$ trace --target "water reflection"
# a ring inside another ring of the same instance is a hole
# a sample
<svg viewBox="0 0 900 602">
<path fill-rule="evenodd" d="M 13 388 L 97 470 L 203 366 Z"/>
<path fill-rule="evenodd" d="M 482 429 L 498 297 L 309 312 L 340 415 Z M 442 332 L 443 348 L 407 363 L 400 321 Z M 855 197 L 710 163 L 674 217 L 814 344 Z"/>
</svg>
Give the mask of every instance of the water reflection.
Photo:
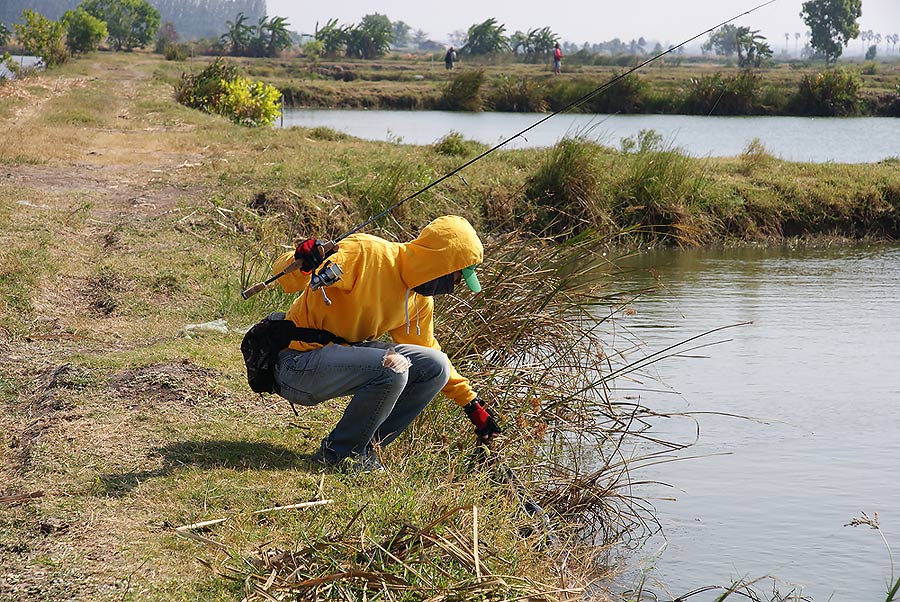
<svg viewBox="0 0 900 602">
<path fill-rule="evenodd" d="M 13 62 L 20 68 L 39 67 L 41 64 L 41 60 L 39 57 L 33 56 L 11 55 L 8 60 Z M 14 79 L 14 74 L 5 63 L 5 61 L 0 61 L 0 78 Z"/>
<path fill-rule="evenodd" d="M 884 598 L 890 563 L 877 532 L 843 526 L 863 511 L 878 512 L 888 541 L 900 542 L 900 515 L 895 510 L 900 494 L 900 441 L 895 432 L 900 419 L 900 337 L 900 247 L 867 246 L 847 249 L 799 249 L 657 252 L 631 259 L 633 277 L 639 285 L 658 279 L 660 291 L 635 303 L 636 315 L 623 318 L 624 325 L 642 337 L 648 353 L 718 326 L 748 321 L 753 324 L 714 335 L 729 342 L 653 365 L 654 375 L 672 388 L 670 394 L 642 393 L 642 402 L 659 411 L 714 411 L 743 416 L 748 419 L 699 414 L 700 439 L 690 452 L 708 457 L 650 468 L 643 476 L 675 485 L 677 501 L 657 503 L 668 544 L 651 576 L 668 584 L 676 595 L 707 584 L 728 585 L 732 579 L 773 574 L 800 586 L 817 600 L 849 601 Z M 694 423 L 673 424 L 670 420 L 658 427 L 683 440 L 694 437 Z M 671 497 L 670 489 L 654 493 Z"/>
</svg>

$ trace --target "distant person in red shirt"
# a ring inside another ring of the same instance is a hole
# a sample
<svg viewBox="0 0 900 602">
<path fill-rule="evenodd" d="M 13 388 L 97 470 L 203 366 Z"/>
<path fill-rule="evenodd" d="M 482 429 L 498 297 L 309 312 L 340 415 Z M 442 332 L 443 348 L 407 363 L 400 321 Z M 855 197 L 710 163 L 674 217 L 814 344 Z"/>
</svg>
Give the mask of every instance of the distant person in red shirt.
<svg viewBox="0 0 900 602">
<path fill-rule="evenodd" d="M 553 61 L 554 59 L 553 73 L 556 75 L 560 74 L 561 70 L 561 65 L 562 53 L 558 41 L 555 45 L 553 52 Z"/>
</svg>

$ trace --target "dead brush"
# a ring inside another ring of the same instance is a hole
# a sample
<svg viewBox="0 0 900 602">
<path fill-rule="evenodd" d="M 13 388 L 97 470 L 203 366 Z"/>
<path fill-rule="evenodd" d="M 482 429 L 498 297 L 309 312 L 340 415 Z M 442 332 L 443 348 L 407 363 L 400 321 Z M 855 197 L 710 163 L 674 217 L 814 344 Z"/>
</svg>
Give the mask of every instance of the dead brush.
<svg viewBox="0 0 900 602">
<path fill-rule="evenodd" d="M 479 540 L 478 528 L 478 508 L 473 505 L 453 508 L 421 527 L 406 522 L 391 536 L 379 541 L 362 535 L 364 529 L 358 526 L 362 512 L 357 512 L 340 532 L 323 532 L 295 550 L 287 550 L 274 547 L 260 548 L 251 555 L 229 555 L 219 564 L 201 559 L 202 564 L 222 577 L 243 583 L 244 600 L 248 602 L 276 600 L 354 600 L 379 597 L 384 600 L 422 599 L 426 600 L 511 599 L 547 600 L 574 599 L 583 592 L 580 588 L 568 589 L 516 574 L 512 571 L 498 572 L 489 567 L 495 564 L 512 568 L 509 563 L 497 562 L 496 552 Z M 213 539 L 193 532 L 218 524 L 225 518 L 179 528 L 182 535 L 225 551 L 226 547 Z M 308 504 L 324 504 L 329 499 Z"/>
<path fill-rule="evenodd" d="M 615 315 L 640 292 L 617 289 L 611 239 L 585 234 L 560 245 L 512 234 L 492 241 L 485 250 L 486 263 L 478 269 L 485 293 L 451 300 L 435 312 L 440 321 L 435 330 L 453 335 L 441 341 L 457 368 L 472 379 L 481 397 L 505 419 L 504 437 L 493 451 L 493 459 L 511 470 L 534 501 L 549 514 L 558 541 L 605 546 L 620 544 L 639 533 L 657 529 L 652 506 L 637 495 L 631 467 L 681 447 L 653 436 L 650 421 L 658 415 L 651 409 L 616 393 L 617 381 L 647 365 L 628 361 L 627 350 L 618 349 Z M 585 566 L 570 561 L 569 569 L 583 575 L 603 573 Z M 433 437 L 440 435 L 441 421 L 435 419 Z M 595 563 L 598 558 L 588 555 L 586 562 Z M 643 451 L 631 452 L 637 442 Z"/>
</svg>

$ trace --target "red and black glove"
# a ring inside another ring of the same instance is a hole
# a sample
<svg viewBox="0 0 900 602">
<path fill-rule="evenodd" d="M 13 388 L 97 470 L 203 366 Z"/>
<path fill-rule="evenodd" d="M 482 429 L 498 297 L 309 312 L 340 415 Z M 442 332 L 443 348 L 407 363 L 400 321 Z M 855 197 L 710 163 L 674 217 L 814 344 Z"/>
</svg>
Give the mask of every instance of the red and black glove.
<svg viewBox="0 0 900 602">
<path fill-rule="evenodd" d="M 295 260 L 302 261 L 301 270 L 305 272 L 311 272 L 317 268 L 330 253 L 326 252 L 326 243 L 317 239 L 307 239 L 299 244 L 296 248 L 294 256 Z"/>
<path fill-rule="evenodd" d="M 482 442 L 488 442 L 495 434 L 501 434 L 501 430 L 496 420 L 496 415 L 489 409 L 481 405 L 477 398 L 476 398 L 463 407 L 463 408 L 470 420 L 475 426 L 475 430 L 477 435 Z"/>
</svg>

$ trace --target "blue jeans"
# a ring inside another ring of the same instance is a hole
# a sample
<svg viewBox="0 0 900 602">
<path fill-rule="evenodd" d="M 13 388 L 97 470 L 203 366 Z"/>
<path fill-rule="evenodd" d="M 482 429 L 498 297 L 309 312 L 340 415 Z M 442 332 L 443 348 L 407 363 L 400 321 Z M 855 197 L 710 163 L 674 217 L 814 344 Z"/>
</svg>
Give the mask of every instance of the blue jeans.
<svg viewBox="0 0 900 602">
<path fill-rule="evenodd" d="M 449 360 L 443 352 L 416 345 L 390 345 L 380 342 L 371 342 L 352 346 L 330 345 L 304 353 L 289 349 L 281 351 L 275 373 L 280 395 L 294 403 L 305 405 L 314 405 L 333 398 L 348 395 L 352 397 L 339 422 L 321 444 L 320 454 L 326 462 L 336 462 L 349 457 L 364 458 L 371 452 L 373 441 L 385 447 L 408 427 L 448 382 L 450 369 Z M 384 365 L 386 356 L 392 350 L 410 361 L 408 368 L 399 371 Z"/>
</svg>

